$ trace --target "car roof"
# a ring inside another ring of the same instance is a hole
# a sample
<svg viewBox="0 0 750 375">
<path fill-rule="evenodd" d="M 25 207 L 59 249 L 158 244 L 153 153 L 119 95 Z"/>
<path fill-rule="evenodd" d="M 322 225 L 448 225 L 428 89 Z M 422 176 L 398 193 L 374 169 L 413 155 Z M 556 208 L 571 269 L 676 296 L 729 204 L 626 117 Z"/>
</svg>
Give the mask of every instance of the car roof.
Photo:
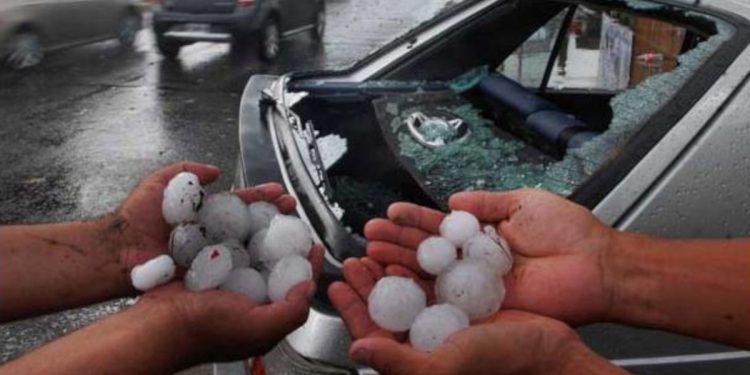
<svg viewBox="0 0 750 375">
<path fill-rule="evenodd" d="M 681 2 L 705 8 L 713 8 L 724 11 L 729 12 L 747 19 L 750 20 L 750 4 L 745 0 L 682 0 L 678 2 Z"/>
</svg>

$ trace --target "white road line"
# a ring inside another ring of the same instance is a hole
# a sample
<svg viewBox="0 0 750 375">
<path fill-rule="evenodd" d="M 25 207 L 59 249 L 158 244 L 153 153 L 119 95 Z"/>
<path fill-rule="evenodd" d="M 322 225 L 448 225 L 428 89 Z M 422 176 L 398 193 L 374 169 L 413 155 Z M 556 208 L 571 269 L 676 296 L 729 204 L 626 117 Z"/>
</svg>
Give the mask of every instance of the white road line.
<svg viewBox="0 0 750 375">
<path fill-rule="evenodd" d="M 746 351 L 735 351 L 731 352 L 725 352 L 701 354 L 658 357 L 652 357 L 625 359 L 619 359 L 610 361 L 615 365 L 622 367 L 627 367 L 651 365 L 673 364 L 682 363 L 699 362 L 716 361 L 747 358 L 750 358 L 750 352 Z"/>
</svg>

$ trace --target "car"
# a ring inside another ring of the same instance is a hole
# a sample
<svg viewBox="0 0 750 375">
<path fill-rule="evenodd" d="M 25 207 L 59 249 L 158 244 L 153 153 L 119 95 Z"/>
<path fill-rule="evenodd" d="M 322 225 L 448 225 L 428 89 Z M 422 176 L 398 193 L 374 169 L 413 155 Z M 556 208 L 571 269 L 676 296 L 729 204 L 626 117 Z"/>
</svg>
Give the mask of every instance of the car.
<svg viewBox="0 0 750 375">
<path fill-rule="evenodd" d="M 40 63 L 46 53 L 64 48 L 116 38 L 125 46 L 132 46 L 138 32 L 142 26 L 141 6 L 136 0 L 7 0 L 0 2 L 0 56 L 6 65 L 14 69 L 22 69 L 31 67 Z"/>
<path fill-rule="evenodd" d="M 168 58 L 175 58 L 183 46 L 196 42 L 230 42 L 239 48 L 255 45 L 261 58 L 267 61 L 273 61 L 278 56 L 281 39 L 301 33 L 308 32 L 317 41 L 321 40 L 325 31 L 326 16 L 324 0 L 162 0 L 157 0 L 153 12 L 153 28 L 156 38 L 156 44 L 161 54 Z"/>
<path fill-rule="evenodd" d="M 309 319 L 261 361 L 268 368 L 286 373 L 369 373 L 346 358 L 351 340 L 342 321 L 327 299 L 325 288 L 341 276 L 341 264 L 346 258 L 365 256 L 364 224 L 371 218 L 383 216 L 390 202 L 405 200 L 445 210 L 447 199 L 453 192 L 469 190 L 507 190 L 525 187 L 545 188 L 590 208 L 600 219 L 618 229 L 671 237 L 737 237 L 750 235 L 750 163 L 746 146 L 750 141 L 747 101 L 750 96 L 750 4 L 733 0 L 689 1 L 653 0 L 477 0 L 458 3 L 345 70 L 252 76 L 242 96 L 239 123 L 239 154 L 235 186 L 242 187 L 279 180 L 298 201 L 297 215 L 309 224 L 326 251 L 326 265 Z M 599 353 L 632 372 L 653 374 L 742 373 L 750 371 L 750 353 L 678 335 L 611 324 L 598 324 L 578 328 L 581 337 Z"/>
</svg>

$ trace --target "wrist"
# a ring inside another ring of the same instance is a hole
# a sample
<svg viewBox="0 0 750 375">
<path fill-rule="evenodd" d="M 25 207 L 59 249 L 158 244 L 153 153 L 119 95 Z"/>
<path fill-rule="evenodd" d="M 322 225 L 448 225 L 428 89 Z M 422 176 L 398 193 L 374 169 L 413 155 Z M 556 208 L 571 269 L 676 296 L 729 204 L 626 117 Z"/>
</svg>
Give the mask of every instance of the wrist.
<svg viewBox="0 0 750 375">
<path fill-rule="evenodd" d="M 650 258 L 649 251 L 643 251 L 654 247 L 653 242 L 658 240 L 645 235 L 625 232 L 617 232 L 613 239 L 611 248 L 603 256 L 602 262 L 603 282 L 609 298 L 608 303 L 609 307 L 605 317 L 606 321 L 623 322 L 629 322 L 629 316 L 633 314 L 633 309 L 637 308 L 643 302 L 643 298 L 655 286 L 656 280 L 651 273 L 651 263 L 656 260 Z"/>
</svg>

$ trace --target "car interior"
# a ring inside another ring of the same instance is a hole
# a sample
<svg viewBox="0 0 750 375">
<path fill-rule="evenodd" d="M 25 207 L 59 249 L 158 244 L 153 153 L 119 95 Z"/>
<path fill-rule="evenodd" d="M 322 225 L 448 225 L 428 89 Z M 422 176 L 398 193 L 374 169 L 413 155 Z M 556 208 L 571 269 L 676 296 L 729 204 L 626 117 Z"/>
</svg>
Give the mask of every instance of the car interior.
<svg viewBox="0 0 750 375">
<path fill-rule="evenodd" d="M 384 216 L 389 203 L 402 199 L 445 209 L 449 195 L 464 190 L 507 190 L 530 186 L 542 188 L 574 198 L 600 170 L 614 166 L 628 168 L 618 158 L 671 102 L 688 79 L 731 34 L 731 28 L 718 19 L 671 6 L 632 1 L 504 1 L 433 42 L 391 65 L 375 78 L 362 83 L 331 81 L 315 77 L 292 80 L 286 89 L 309 94 L 291 107 L 318 140 L 333 134 L 346 140 L 346 150 L 338 160 L 323 168 L 327 188 L 321 188 L 347 230 L 358 237 L 369 218 Z M 464 125 L 469 136 L 458 137 L 448 123 Z M 679 118 L 660 118 L 665 133 Z M 317 143 L 311 152 L 325 152 L 326 144 Z M 417 112 L 420 122 L 416 127 L 407 120 Z M 618 42 L 624 40 L 633 42 L 624 46 Z"/>
</svg>

